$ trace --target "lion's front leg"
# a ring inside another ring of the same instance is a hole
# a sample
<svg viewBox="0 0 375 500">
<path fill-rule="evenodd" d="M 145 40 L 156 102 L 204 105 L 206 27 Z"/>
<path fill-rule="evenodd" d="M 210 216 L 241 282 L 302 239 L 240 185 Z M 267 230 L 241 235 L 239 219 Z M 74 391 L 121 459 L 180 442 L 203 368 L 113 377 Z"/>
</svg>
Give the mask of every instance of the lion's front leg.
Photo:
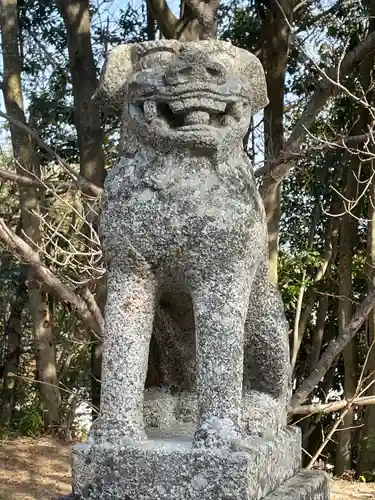
<svg viewBox="0 0 375 500">
<path fill-rule="evenodd" d="M 127 264 L 122 261 L 116 262 L 112 260 L 108 275 L 108 292 L 105 313 L 105 333 L 103 347 L 102 384 L 101 405 L 99 417 L 94 427 L 94 435 L 100 440 L 118 443 L 120 439 L 141 440 L 146 438 L 143 421 L 143 400 L 150 340 L 153 326 L 157 289 L 156 283 L 152 276 L 129 268 Z"/>
<path fill-rule="evenodd" d="M 193 442 L 197 446 L 217 447 L 228 446 L 242 436 L 241 425 L 241 407 L 243 376 L 244 334 L 244 325 L 248 304 L 249 291 L 252 277 L 245 266 L 234 275 L 230 273 L 212 274 L 209 279 L 196 286 L 192 293 L 195 320 L 197 367 L 197 385 L 199 416 L 198 429 Z"/>
</svg>

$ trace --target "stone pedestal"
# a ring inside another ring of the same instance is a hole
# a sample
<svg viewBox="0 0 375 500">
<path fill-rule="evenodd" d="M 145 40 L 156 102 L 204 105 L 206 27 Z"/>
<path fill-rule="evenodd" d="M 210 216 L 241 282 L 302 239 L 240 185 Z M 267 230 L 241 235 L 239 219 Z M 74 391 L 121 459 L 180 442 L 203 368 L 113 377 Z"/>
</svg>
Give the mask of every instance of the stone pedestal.
<svg viewBox="0 0 375 500">
<path fill-rule="evenodd" d="M 330 500 L 328 476 L 324 473 L 313 471 L 301 471 L 283 484 L 270 494 L 265 497 L 265 500 Z"/>
<path fill-rule="evenodd" d="M 73 456 L 74 481 L 77 494 L 84 500 L 259 500 L 264 499 L 279 500 L 328 500 L 328 489 L 325 476 L 321 474 L 300 472 L 300 432 L 294 428 L 287 428 L 276 437 L 267 439 L 249 440 L 238 443 L 234 450 L 196 448 L 192 448 L 192 438 L 188 436 L 159 436 L 142 443 L 119 444 L 115 447 L 95 444 L 78 445 L 74 447 Z"/>
</svg>

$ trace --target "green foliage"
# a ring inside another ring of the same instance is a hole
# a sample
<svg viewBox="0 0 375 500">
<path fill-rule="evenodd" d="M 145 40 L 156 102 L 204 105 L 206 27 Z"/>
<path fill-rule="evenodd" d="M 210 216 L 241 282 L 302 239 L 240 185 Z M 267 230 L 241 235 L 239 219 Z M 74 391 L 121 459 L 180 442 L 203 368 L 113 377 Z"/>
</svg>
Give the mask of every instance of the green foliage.
<svg viewBox="0 0 375 500">
<path fill-rule="evenodd" d="M 236 45 L 255 53 L 259 48 L 261 37 L 261 21 L 257 12 L 255 3 L 251 2 L 239 3 L 233 2 L 223 5 L 221 8 L 221 15 L 220 20 L 221 22 L 220 37 L 225 40 L 229 40 Z"/>
<path fill-rule="evenodd" d="M 34 438 L 40 436 L 44 431 L 44 425 L 43 416 L 42 412 L 38 403 L 36 403 L 34 407 L 23 409 L 18 412 L 19 413 L 15 412 L 13 423 L 13 427 L 23 436 L 32 437 Z"/>
</svg>

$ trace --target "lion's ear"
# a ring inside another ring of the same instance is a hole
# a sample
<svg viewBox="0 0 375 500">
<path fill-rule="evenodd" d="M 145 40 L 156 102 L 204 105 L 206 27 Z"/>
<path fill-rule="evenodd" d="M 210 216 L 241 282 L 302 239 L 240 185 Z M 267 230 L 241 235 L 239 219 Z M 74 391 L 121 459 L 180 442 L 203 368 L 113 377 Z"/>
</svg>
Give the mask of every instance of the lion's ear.
<svg viewBox="0 0 375 500">
<path fill-rule="evenodd" d="M 246 50 L 238 48 L 239 62 L 239 70 L 244 80 L 248 82 L 246 86 L 249 90 L 252 110 L 252 114 L 255 114 L 262 109 L 268 104 L 267 87 L 264 69 L 261 63 L 257 57 Z"/>
<path fill-rule="evenodd" d="M 135 44 L 126 44 L 115 47 L 108 51 L 101 73 L 98 86 L 93 98 L 100 106 L 108 111 L 121 111 L 124 105 L 125 97 L 126 82 L 129 76 L 133 71 L 133 60 L 132 55 Z"/>
</svg>

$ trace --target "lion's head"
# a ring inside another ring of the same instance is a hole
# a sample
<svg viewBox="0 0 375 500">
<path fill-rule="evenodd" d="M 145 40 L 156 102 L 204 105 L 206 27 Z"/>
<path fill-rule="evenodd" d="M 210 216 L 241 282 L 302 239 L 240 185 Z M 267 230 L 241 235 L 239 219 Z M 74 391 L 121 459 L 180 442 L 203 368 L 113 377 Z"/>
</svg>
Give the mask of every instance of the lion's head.
<svg viewBox="0 0 375 500">
<path fill-rule="evenodd" d="M 266 84 L 263 69 L 258 59 L 247 51 L 234 47 L 231 43 L 218 41 L 182 42 L 173 39 L 118 46 L 110 51 L 103 69 L 96 97 L 122 115 L 125 126 L 134 136 L 136 140 L 155 149 L 178 148 L 185 146 L 197 149 L 201 148 L 214 150 L 241 141 L 247 130 L 251 116 L 267 104 Z"/>
</svg>

